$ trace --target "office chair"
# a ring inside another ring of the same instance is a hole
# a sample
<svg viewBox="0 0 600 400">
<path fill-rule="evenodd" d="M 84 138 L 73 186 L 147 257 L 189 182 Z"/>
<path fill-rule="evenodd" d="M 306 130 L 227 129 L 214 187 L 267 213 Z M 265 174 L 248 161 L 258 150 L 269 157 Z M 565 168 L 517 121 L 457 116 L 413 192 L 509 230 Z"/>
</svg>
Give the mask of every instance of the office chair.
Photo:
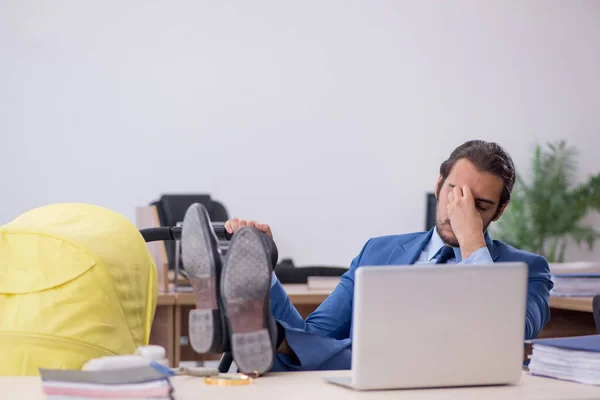
<svg viewBox="0 0 600 400">
<path fill-rule="evenodd" d="M 592 308 L 593 306 L 593 316 L 596 328 L 596 332 L 600 334 L 600 295 L 597 295 L 593 297 Z"/>
<path fill-rule="evenodd" d="M 207 209 L 211 221 L 224 224 L 229 218 L 227 210 L 223 204 L 217 201 L 213 200 L 209 194 L 195 194 L 165 194 L 161 195 L 160 199 L 150 204 L 156 206 L 160 224 L 163 227 L 175 227 L 178 223 L 182 222 L 186 212 L 190 205 L 194 203 L 200 203 Z M 177 248 L 175 240 L 165 240 L 165 247 L 169 269 L 172 270 L 176 269 L 176 263 L 179 258 L 177 254 Z M 219 236 L 220 247 L 222 251 L 226 250 L 228 242 Z"/>
<path fill-rule="evenodd" d="M 435 226 L 436 220 L 436 207 L 437 199 L 433 192 L 426 192 L 426 204 L 425 227 L 425 232 L 431 229 Z"/>
</svg>

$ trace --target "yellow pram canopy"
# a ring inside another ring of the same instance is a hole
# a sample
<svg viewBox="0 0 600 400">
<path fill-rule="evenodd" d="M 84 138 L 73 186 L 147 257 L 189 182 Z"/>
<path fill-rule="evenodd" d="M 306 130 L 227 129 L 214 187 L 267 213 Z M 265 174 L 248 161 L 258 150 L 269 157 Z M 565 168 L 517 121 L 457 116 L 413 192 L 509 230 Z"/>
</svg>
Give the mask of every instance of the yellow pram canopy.
<svg viewBox="0 0 600 400">
<path fill-rule="evenodd" d="M 0 375 L 38 375 L 38 368 L 80 369 L 89 359 L 110 355 L 133 354 L 137 347 L 148 343 L 156 305 L 157 289 L 156 267 L 141 235 L 134 225 L 122 215 L 101 207 L 85 204 L 57 204 L 37 208 L 26 213 L 0 228 Z"/>
</svg>

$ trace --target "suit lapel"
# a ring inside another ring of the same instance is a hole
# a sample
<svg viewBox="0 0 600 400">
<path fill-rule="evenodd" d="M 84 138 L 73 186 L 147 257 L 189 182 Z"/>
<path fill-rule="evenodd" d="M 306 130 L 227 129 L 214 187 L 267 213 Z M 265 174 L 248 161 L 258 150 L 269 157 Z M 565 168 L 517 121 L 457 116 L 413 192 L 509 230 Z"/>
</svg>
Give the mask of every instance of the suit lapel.
<svg viewBox="0 0 600 400">
<path fill-rule="evenodd" d="M 391 253 L 387 263 L 389 265 L 406 265 L 413 264 L 419 257 L 421 252 L 431 237 L 434 228 L 429 231 L 416 236 L 415 238 L 403 244 L 397 244 Z"/>
<path fill-rule="evenodd" d="M 499 254 L 495 254 L 495 247 L 493 242 L 488 232 L 486 231 L 484 238 L 486 243 L 486 247 L 487 247 L 491 257 L 494 262 L 499 258 Z"/>
</svg>

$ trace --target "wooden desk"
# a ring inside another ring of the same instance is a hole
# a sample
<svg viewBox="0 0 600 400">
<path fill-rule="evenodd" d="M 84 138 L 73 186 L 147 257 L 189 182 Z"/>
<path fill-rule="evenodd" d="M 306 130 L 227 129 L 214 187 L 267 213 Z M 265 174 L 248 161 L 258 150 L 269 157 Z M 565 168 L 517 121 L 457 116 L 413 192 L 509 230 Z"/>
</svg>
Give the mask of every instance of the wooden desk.
<svg viewBox="0 0 600 400">
<path fill-rule="evenodd" d="M 197 355 L 185 341 L 180 344 L 180 338 L 186 336 L 188 329 L 187 316 L 190 310 L 194 308 L 194 295 L 190 292 L 181 292 L 179 293 L 163 293 L 158 295 L 157 310 L 152 330 L 151 339 L 151 344 L 159 344 L 166 348 L 168 357 L 172 366 L 179 365 L 180 361 L 219 359 L 220 355 L 210 356 Z M 551 309 L 551 318 L 538 337 L 542 338 L 553 337 L 563 337 L 596 334 L 596 329 L 592 313 L 592 297 L 579 298 L 557 297 L 551 296 L 549 301 Z M 303 317 L 306 317 L 324 301 L 332 290 L 309 290 L 306 284 L 285 284 L 284 288 L 288 294 L 291 301 Z"/>
<path fill-rule="evenodd" d="M 173 294 L 163 293 L 159 293 L 157 299 L 157 305 L 150 336 L 150 344 L 156 344 L 165 348 L 169 361 L 173 364 L 175 355 L 175 346 L 174 327 L 176 298 Z"/>
<path fill-rule="evenodd" d="M 309 289 L 306 284 L 284 284 L 283 287 L 288 295 L 291 301 L 295 305 L 305 305 L 318 306 L 330 295 L 333 290 L 331 289 Z"/>
<path fill-rule="evenodd" d="M 169 293 L 159 293 L 157 301 L 157 308 L 151 334 L 150 343 L 165 347 L 171 366 L 177 366 L 182 361 L 218 360 L 221 355 L 200 355 L 195 353 L 187 341 L 180 339 L 187 337 L 188 327 L 188 321 L 187 316 L 190 310 L 196 306 L 193 292 L 171 292 Z M 320 305 L 331 292 L 331 290 L 309 290 L 307 284 L 295 284 L 291 285 L 283 285 L 292 303 L 303 317 L 305 318 Z"/>
<path fill-rule="evenodd" d="M 551 308 L 558 309 L 585 312 L 592 313 L 593 311 L 592 305 L 593 297 L 559 297 L 551 296 L 549 302 Z"/>
<path fill-rule="evenodd" d="M 597 333 L 592 312 L 592 297 L 559 297 L 551 296 L 549 302 L 551 309 L 551 318 L 544 328 L 540 333 L 539 338 L 558 337 L 566 337 L 595 334 Z"/>
<path fill-rule="evenodd" d="M 359 392 L 327 383 L 322 378 L 336 376 L 348 376 L 349 371 L 326 371 L 322 372 L 294 372 L 270 374 L 256 379 L 254 384 L 246 386 L 228 387 L 206 386 L 201 378 L 180 376 L 171 379 L 175 390 L 173 394 L 176 400 L 214 399 L 225 400 L 233 399 L 260 400 L 271 398 L 283 398 L 287 400 L 328 399 L 341 399 L 345 400 L 362 399 L 391 399 L 418 400 L 453 399 L 477 400 L 536 399 L 578 400 L 600 398 L 600 387 L 584 385 L 564 381 L 535 377 L 524 372 L 519 384 L 512 386 L 501 386 L 407 390 L 399 390 Z M 45 400 L 39 377 L 0 377 L 0 391 L 3 399 L 38 400 Z"/>
<path fill-rule="evenodd" d="M 306 284 L 285 284 L 283 286 L 291 301 L 294 306 L 301 305 L 317 306 L 327 298 L 333 290 L 310 290 Z M 180 292 L 174 294 L 176 297 L 176 303 L 180 305 L 195 305 L 195 300 L 193 292 Z"/>
</svg>

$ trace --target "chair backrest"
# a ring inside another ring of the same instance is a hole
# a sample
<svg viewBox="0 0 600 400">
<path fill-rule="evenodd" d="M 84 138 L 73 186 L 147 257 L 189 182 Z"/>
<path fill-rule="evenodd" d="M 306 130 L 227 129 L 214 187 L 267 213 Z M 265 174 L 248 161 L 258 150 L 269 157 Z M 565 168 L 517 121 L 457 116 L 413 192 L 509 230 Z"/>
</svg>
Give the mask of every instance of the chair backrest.
<svg viewBox="0 0 600 400">
<path fill-rule="evenodd" d="M 434 193 L 428 192 L 426 195 L 426 204 L 425 227 L 425 231 L 428 231 L 435 226 L 436 212 L 436 204 L 437 200 Z"/>
<path fill-rule="evenodd" d="M 182 221 L 189 206 L 194 203 L 199 203 L 204 205 L 208 212 L 212 222 L 225 222 L 229 218 L 228 213 L 224 205 L 217 201 L 213 200 L 209 194 L 163 194 L 159 200 L 152 203 L 157 209 L 161 226 L 174 226 Z M 175 268 L 175 253 L 176 245 L 174 241 L 164 241 L 170 270 Z"/>
<path fill-rule="evenodd" d="M 593 309 L 593 314 L 594 320 L 596 327 L 597 332 L 600 334 L 600 295 L 596 295 L 593 299 L 592 305 Z"/>
</svg>

